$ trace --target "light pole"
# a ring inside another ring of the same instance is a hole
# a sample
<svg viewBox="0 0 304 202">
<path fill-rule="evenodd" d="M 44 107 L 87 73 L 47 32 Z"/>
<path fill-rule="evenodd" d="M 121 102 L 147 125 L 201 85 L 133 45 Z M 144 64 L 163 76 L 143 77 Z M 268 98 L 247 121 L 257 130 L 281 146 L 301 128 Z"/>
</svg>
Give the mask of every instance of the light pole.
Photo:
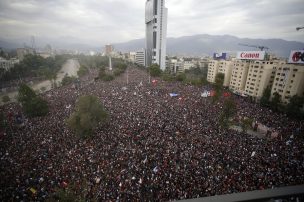
<svg viewBox="0 0 304 202">
<path fill-rule="evenodd" d="M 129 82 L 128 69 L 127 67 L 127 69 L 127 86 Z"/>
</svg>

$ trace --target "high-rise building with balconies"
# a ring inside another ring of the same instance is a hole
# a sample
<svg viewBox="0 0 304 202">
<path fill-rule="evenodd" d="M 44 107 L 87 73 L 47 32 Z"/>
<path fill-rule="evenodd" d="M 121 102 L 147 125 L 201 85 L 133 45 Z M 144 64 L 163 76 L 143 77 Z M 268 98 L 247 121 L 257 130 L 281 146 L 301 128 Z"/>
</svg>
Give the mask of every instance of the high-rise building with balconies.
<svg viewBox="0 0 304 202">
<path fill-rule="evenodd" d="M 166 67 L 166 45 L 167 23 L 167 14 L 168 10 L 165 6 L 165 0 L 147 0 L 146 3 L 145 15 L 146 33 L 146 66 L 150 66 L 152 64 L 158 64 L 163 71 Z"/>
</svg>

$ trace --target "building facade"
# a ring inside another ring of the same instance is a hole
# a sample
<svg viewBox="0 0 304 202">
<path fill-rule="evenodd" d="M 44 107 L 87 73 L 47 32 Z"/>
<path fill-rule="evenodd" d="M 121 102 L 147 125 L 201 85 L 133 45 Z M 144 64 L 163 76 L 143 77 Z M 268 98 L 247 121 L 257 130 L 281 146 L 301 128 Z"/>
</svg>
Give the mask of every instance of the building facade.
<svg viewBox="0 0 304 202">
<path fill-rule="evenodd" d="M 218 72 L 219 65 L 219 61 L 217 60 L 210 60 L 208 66 L 207 81 L 211 83 L 215 83 L 215 79 Z"/>
<path fill-rule="evenodd" d="M 281 64 L 281 65 L 277 70 L 275 76 L 274 81 L 271 92 L 271 97 L 276 92 L 280 95 L 283 103 L 288 103 L 290 98 L 295 95 L 297 95 L 303 97 L 304 95 L 304 65 L 296 64 Z"/>
<path fill-rule="evenodd" d="M 139 64 L 143 66 L 146 66 L 145 50 L 140 50 L 142 51 L 137 51 L 135 57 L 135 63 Z"/>
<path fill-rule="evenodd" d="M 10 59 L 8 60 L 0 57 L 0 68 L 3 69 L 5 70 L 3 71 L 9 71 L 13 66 L 14 68 L 14 65 L 19 63 L 19 60 L 15 58 Z"/>
<path fill-rule="evenodd" d="M 246 84 L 245 87 L 245 94 L 255 98 L 259 99 L 262 97 L 264 90 L 268 87 L 272 87 L 277 68 L 281 65 L 279 61 L 251 61 L 249 67 Z"/>
<path fill-rule="evenodd" d="M 111 54 L 114 50 L 113 46 L 109 44 L 107 45 L 105 45 L 105 55 L 107 56 Z"/>
<path fill-rule="evenodd" d="M 167 24 L 167 14 L 168 10 L 165 6 L 165 0 L 147 0 L 146 3 L 145 14 L 146 36 L 146 65 L 149 66 L 152 64 L 158 64 L 163 71 L 166 67 L 166 46 Z"/>
<path fill-rule="evenodd" d="M 233 92 L 244 92 L 246 83 L 249 66 L 250 61 L 246 60 L 235 60 L 233 63 L 233 65 L 230 82 L 229 87 Z"/>
<path fill-rule="evenodd" d="M 232 71 L 233 63 L 232 61 L 220 61 L 218 64 L 218 73 L 222 73 L 224 76 L 224 80 L 223 85 L 224 87 L 228 87 L 230 83 L 231 75 Z"/>
<path fill-rule="evenodd" d="M 26 55 L 30 54 L 34 55 L 36 53 L 34 49 L 30 48 L 17 48 L 16 50 L 18 59 L 21 61 L 23 60 Z"/>
</svg>

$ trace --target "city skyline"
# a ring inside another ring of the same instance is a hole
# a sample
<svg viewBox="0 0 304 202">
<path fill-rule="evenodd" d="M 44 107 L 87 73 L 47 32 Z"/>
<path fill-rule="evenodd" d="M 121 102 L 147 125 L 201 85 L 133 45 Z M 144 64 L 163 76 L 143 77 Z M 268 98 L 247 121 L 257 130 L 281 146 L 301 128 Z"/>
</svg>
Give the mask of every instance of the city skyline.
<svg viewBox="0 0 304 202">
<path fill-rule="evenodd" d="M 145 2 L 141 0 L 132 0 L 128 1 L 116 0 L 107 0 L 100 2 L 94 0 L 84 1 L 80 0 L 76 1 L 63 1 L 59 0 L 45 1 L 16 1 L 0 0 L 0 30 L 1 28 L 0 38 L 11 39 L 27 36 L 31 36 L 44 37 L 56 40 L 69 40 L 72 42 L 76 42 L 88 44 L 95 44 L 118 43 L 145 37 L 144 15 L 145 11 Z M 296 31 L 296 27 L 303 26 L 302 20 L 304 17 L 303 11 L 304 7 L 301 0 L 286 1 L 280 0 L 275 2 L 268 0 L 259 0 L 242 2 L 234 0 L 205 2 L 197 0 L 192 0 L 180 2 L 176 0 L 168 0 L 165 5 L 170 11 L 168 15 L 168 37 L 175 37 L 202 34 L 222 35 L 227 34 L 240 37 L 257 38 L 279 38 L 287 40 L 292 40 L 304 42 L 304 37 L 303 30 Z M 86 37 L 83 37 L 85 32 Z"/>
</svg>

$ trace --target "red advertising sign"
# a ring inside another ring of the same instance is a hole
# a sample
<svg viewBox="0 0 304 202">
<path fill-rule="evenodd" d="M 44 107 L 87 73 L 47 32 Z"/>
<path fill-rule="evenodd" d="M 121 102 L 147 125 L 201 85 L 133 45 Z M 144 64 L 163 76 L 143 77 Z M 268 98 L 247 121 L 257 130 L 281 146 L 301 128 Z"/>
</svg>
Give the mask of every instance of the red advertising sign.
<svg viewBox="0 0 304 202">
<path fill-rule="evenodd" d="M 291 63 L 304 64 L 304 50 L 293 50 L 295 51 L 291 51 L 290 56 L 288 62 Z"/>
<path fill-rule="evenodd" d="M 264 60 L 265 56 L 265 51 L 239 51 L 241 52 L 237 52 L 237 57 L 235 58 L 239 59 L 254 60 Z"/>
</svg>

